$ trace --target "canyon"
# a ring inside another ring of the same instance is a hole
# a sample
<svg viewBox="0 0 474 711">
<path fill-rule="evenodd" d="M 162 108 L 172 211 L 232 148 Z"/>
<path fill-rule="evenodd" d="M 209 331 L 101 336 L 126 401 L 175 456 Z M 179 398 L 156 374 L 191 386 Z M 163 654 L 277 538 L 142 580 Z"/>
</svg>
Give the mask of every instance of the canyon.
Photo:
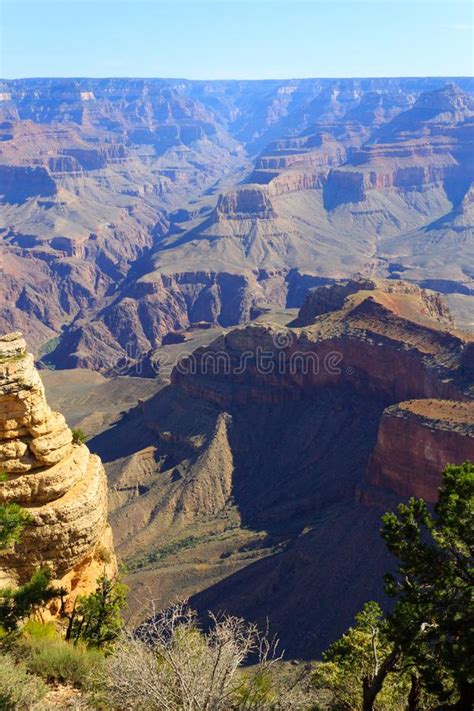
<svg viewBox="0 0 474 711">
<path fill-rule="evenodd" d="M 472 328 L 472 274 L 473 84 L 469 78 L 431 79 L 296 80 L 289 82 L 197 82 L 165 80 L 17 80 L 1 82 L 0 165 L 2 212 L 2 330 L 22 329 L 35 353 L 59 368 L 85 367 L 112 373 L 125 360 L 138 361 L 160 346 L 167 334 L 201 321 L 227 326 L 251 321 L 263 308 L 300 307 L 310 287 L 358 275 L 400 278 L 444 292 L 462 326 Z"/>
<path fill-rule="evenodd" d="M 200 612 L 225 610 L 265 625 L 268 617 L 288 656 L 312 659 L 348 627 L 367 598 L 384 601 L 382 576 L 393 564 L 379 536 L 381 514 L 411 495 L 435 503 L 444 465 L 474 458 L 474 82 L 467 77 L 384 79 L 297 79 L 289 81 L 200 81 L 149 79 L 25 79 L 0 82 L 0 197 L 1 211 L 0 350 L 0 469 L 8 475 L 0 484 L 0 502 L 18 502 L 33 514 L 20 545 L 0 555 L 0 584 L 21 584 L 41 563 L 50 565 L 71 596 L 90 589 L 100 570 L 116 571 L 115 549 L 130 587 L 130 625 L 143 620 L 143 601 L 151 596 L 162 606 L 186 597 Z M 74 440 L 72 429 L 79 427 L 89 435 L 87 447 Z"/>
<path fill-rule="evenodd" d="M 379 535 L 381 514 L 413 494 L 434 503 L 444 465 L 474 458 L 474 384 L 472 366 L 473 334 L 458 329 L 442 296 L 398 279 L 355 279 L 313 289 L 300 309 L 263 313 L 249 326 L 190 331 L 181 342 L 164 346 L 171 374 L 151 379 L 123 376 L 98 380 L 85 404 L 68 378 L 87 378 L 87 370 L 44 372 L 46 386 L 67 402 L 66 409 L 93 431 L 89 446 L 103 457 L 109 481 L 111 517 L 118 554 L 128 567 L 127 580 L 133 591 L 132 620 L 141 620 L 140 599 L 152 595 L 161 605 L 186 595 L 199 610 L 227 610 L 264 624 L 267 617 L 289 656 L 312 658 L 347 627 L 367 598 L 383 600 L 382 573 L 393 565 Z M 120 391 L 129 406 L 118 405 L 115 418 L 94 422 L 91 418 L 113 401 L 112 393 Z M 146 391 L 146 382 L 153 384 L 154 394 Z"/>
</svg>

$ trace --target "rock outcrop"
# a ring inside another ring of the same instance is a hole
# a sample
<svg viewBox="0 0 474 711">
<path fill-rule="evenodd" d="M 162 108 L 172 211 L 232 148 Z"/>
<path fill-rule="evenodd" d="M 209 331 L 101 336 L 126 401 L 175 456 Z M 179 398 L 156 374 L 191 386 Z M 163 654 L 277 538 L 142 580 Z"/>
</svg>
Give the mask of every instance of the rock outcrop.
<svg viewBox="0 0 474 711">
<path fill-rule="evenodd" d="M 403 298 L 405 306 L 411 305 L 409 316 L 416 320 L 433 320 L 439 323 L 443 323 L 449 328 L 454 328 L 454 320 L 445 301 L 438 293 L 421 289 L 417 285 L 395 280 L 369 279 L 359 278 L 321 288 L 311 290 L 299 312 L 294 325 L 303 326 L 311 325 L 322 314 L 338 311 L 342 309 L 348 296 L 363 291 L 381 291 L 386 294 L 394 294 L 394 299 L 391 304 L 396 311 L 396 303 L 398 298 L 399 308 L 403 308 Z"/>
<path fill-rule="evenodd" d="M 347 157 L 345 146 L 326 132 L 273 141 L 256 160 L 255 167 L 248 179 L 249 183 L 267 184 L 268 195 L 277 195 L 302 190 L 322 188 L 331 169 L 343 163 Z"/>
<path fill-rule="evenodd" d="M 265 189 L 258 186 L 246 186 L 239 189 L 220 195 L 214 213 L 214 218 L 217 222 L 222 219 L 267 219 L 276 216 L 272 205 Z"/>
<path fill-rule="evenodd" d="M 173 370 L 171 379 L 180 394 L 231 412 L 236 409 L 276 407 L 296 401 L 306 410 L 312 399 L 322 398 L 328 388 L 337 392 L 352 392 L 355 396 L 382 404 L 377 439 L 362 476 L 354 492 L 358 504 L 387 508 L 395 497 L 421 496 L 435 502 L 443 468 L 448 464 L 474 459 L 474 390 L 471 365 L 474 342 L 469 334 L 456 331 L 448 308 L 441 296 L 402 281 L 379 280 L 356 280 L 316 289 L 309 295 L 297 322 L 305 327 L 280 329 L 263 324 L 233 330 L 185 358 Z"/>
<path fill-rule="evenodd" d="M 369 460 L 365 485 L 359 492 L 361 502 L 368 504 L 383 500 L 383 491 L 387 490 L 401 497 L 414 496 L 421 497 L 430 502 L 435 502 L 441 481 L 441 472 L 447 464 L 460 464 L 467 460 L 474 461 L 474 402 L 462 402 L 427 399 L 421 399 L 396 404 L 386 409 L 381 419 L 376 446 Z"/>
<path fill-rule="evenodd" d="M 26 345 L 20 333 L 11 333 L 0 338 L 0 470 L 5 474 L 0 483 L 0 504 L 19 503 L 30 515 L 32 520 L 23 531 L 21 541 L 12 548 L 0 552 L 0 585 L 22 583 L 37 569 L 44 565 L 51 568 L 54 578 L 73 595 L 93 590 L 97 578 L 105 569 L 109 574 L 114 572 L 116 565 L 111 530 L 107 522 L 107 482 L 100 458 L 91 454 L 86 445 L 75 441 L 72 433 L 61 414 L 51 410 L 46 401 L 44 388 L 32 356 L 26 352 Z"/>
<path fill-rule="evenodd" d="M 122 163 L 127 156 L 126 150 L 123 144 L 112 144 L 103 146 L 97 149 L 89 148 L 70 148 L 63 151 L 65 156 L 77 161 L 82 168 L 86 170 L 95 170 L 104 168 L 108 165 L 114 163 Z"/>
<path fill-rule="evenodd" d="M 454 203 L 458 204 L 474 177 L 474 167 L 472 163 L 474 102 L 471 96 L 451 84 L 442 89 L 421 95 L 411 109 L 398 115 L 381 129 L 376 142 L 370 143 L 353 152 L 347 164 L 336 168 L 330 173 L 325 189 L 325 204 L 329 210 L 346 203 L 356 203 L 365 201 L 370 191 L 393 191 L 402 195 L 414 191 L 444 188 Z"/>
</svg>

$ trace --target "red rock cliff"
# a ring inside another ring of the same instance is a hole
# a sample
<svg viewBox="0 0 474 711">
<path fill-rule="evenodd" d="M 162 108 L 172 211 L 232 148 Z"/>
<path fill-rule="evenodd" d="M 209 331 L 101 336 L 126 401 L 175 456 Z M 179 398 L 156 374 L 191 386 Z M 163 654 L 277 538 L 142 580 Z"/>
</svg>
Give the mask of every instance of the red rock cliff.
<svg viewBox="0 0 474 711">
<path fill-rule="evenodd" d="M 441 473 L 447 464 L 460 464 L 467 460 L 474 461 L 474 402 L 465 403 L 440 400 L 416 400 L 397 404 L 386 409 L 381 419 L 376 447 L 369 461 L 365 488 L 360 491 L 359 500 L 363 503 L 374 503 L 374 488 L 387 490 L 401 497 L 416 496 L 421 497 L 430 502 L 437 501 L 437 492 L 441 482 Z"/>
</svg>

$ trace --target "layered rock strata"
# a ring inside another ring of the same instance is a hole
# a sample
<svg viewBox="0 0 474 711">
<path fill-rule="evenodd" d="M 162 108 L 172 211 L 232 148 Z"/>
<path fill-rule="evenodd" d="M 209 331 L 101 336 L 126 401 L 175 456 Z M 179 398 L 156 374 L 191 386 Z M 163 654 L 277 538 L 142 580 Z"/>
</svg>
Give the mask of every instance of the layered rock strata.
<svg viewBox="0 0 474 711">
<path fill-rule="evenodd" d="M 419 496 L 430 502 L 437 501 L 437 490 L 441 483 L 441 472 L 447 464 L 460 464 L 467 460 L 474 461 L 474 402 L 462 402 L 426 399 L 398 403 L 386 409 L 381 419 L 376 447 L 369 461 L 366 481 L 367 489 L 361 492 L 361 501 L 368 504 L 374 499 L 373 488 L 389 490 L 400 497 Z"/>
<path fill-rule="evenodd" d="M 308 297 L 296 323 L 306 323 L 304 327 L 279 330 L 269 323 L 234 330 L 221 336 L 209 346 L 198 349 L 173 370 L 172 381 L 182 394 L 226 408 L 272 405 L 318 397 L 328 388 L 348 391 L 383 404 L 375 447 L 368 460 L 366 473 L 356 488 L 357 503 L 387 507 L 393 498 L 420 496 L 431 502 L 436 500 L 442 471 L 447 464 L 474 460 L 474 414 L 472 370 L 473 339 L 471 335 L 456 330 L 448 308 L 440 295 L 400 281 L 360 279 L 316 289 Z"/>
<path fill-rule="evenodd" d="M 107 522 L 107 482 L 101 460 L 90 452 L 84 444 L 76 442 L 62 415 L 51 410 L 46 401 L 44 387 L 34 364 L 33 356 L 26 352 L 26 345 L 20 333 L 11 333 L 0 338 L 0 470 L 4 474 L 0 483 L 0 504 L 18 503 L 30 514 L 31 520 L 22 533 L 21 542 L 0 553 L 0 585 L 22 583 L 40 566 L 50 567 L 56 580 L 72 594 L 89 591 L 94 588 L 97 577 L 105 570 L 111 575 L 116 565 L 111 530 Z"/>
<path fill-rule="evenodd" d="M 299 318 L 313 321 L 303 329 L 277 329 L 269 324 L 256 325 L 234 330 L 220 337 L 206 348 L 197 349 L 188 361 L 184 360 L 172 373 L 172 381 L 188 394 L 224 405 L 234 402 L 277 402 L 305 398 L 323 387 L 341 385 L 348 386 L 361 393 L 375 395 L 392 403 L 417 398 L 438 398 L 464 401 L 469 399 L 469 386 L 466 380 L 465 354 L 471 346 L 472 336 L 454 331 L 448 309 L 438 295 L 427 293 L 413 285 L 387 280 L 360 280 L 336 287 L 320 287 L 309 297 L 315 310 L 313 319 L 309 319 L 310 307 L 307 303 L 301 310 Z M 322 314 L 322 304 L 327 304 Z"/>
<path fill-rule="evenodd" d="M 318 288 L 310 291 L 300 311 L 294 325 L 307 326 L 315 322 L 316 318 L 321 315 L 342 309 L 347 298 L 351 295 L 363 291 L 383 291 L 387 296 L 393 294 L 392 306 L 396 308 L 396 303 L 398 299 L 399 311 L 401 304 L 400 299 L 405 299 L 405 307 L 410 304 L 410 300 L 415 300 L 416 308 L 411 308 L 411 318 L 418 320 L 433 320 L 450 328 L 454 328 L 454 321 L 445 301 L 439 294 L 402 281 L 391 281 L 379 279 L 368 279 L 360 278 L 349 280 L 331 285 L 325 288 Z"/>
<path fill-rule="evenodd" d="M 213 218 L 216 222 L 222 219 L 247 219 L 254 218 L 267 219 L 276 216 L 272 205 L 264 189 L 258 186 L 247 186 L 221 195 L 220 194 L 214 214 Z"/>
<path fill-rule="evenodd" d="M 448 85 L 440 90 L 420 95 L 411 109 L 398 115 L 381 129 L 376 143 L 368 143 L 353 153 L 348 163 L 333 170 L 325 187 L 325 203 L 329 210 L 345 203 L 356 203 L 366 200 L 368 191 L 394 191 L 403 192 L 418 191 L 443 186 L 453 202 L 457 203 L 460 197 L 473 179 L 472 146 L 473 139 L 472 124 L 474 109 L 472 97 L 453 85 Z"/>
<path fill-rule="evenodd" d="M 270 610 L 272 629 L 295 655 L 312 657 L 347 627 L 368 597 L 381 600 L 383 574 L 392 564 L 380 536 L 380 516 L 410 494 L 434 501 L 444 465 L 472 457 L 474 338 L 455 329 L 443 297 L 398 280 L 363 279 L 320 288 L 311 295 L 299 316 L 305 326 L 282 326 L 282 313 L 261 315 L 255 325 L 233 329 L 177 364 L 171 382 L 127 416 L 111 436 L 110 447 L 123 438 L 143 436 L 142 449 L 112 469 L 113 519 L 121 554 L 132 562 L 138 561 L 129 582 L 144 593 L 151 586 L 163 606 L 185 589 L 197 610 L 225 610 L 263 624 Z M 168 559 L 160 555 L 170 545 L 181 552 Z M 309 619 L 311 633 L 306 637 L 300 633 Z M 337 615 L 331 616 L 337 598 Z M 249 531 L 254 538 L 243 540 Z"/>
</svg>

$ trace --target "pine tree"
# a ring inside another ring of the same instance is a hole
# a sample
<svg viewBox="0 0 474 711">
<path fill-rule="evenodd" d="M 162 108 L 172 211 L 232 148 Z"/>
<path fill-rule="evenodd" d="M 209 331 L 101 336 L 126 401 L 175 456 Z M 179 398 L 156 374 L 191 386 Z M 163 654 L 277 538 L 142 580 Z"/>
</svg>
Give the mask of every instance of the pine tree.
<svg viewBox="0 0 474 711">
<path fill-rule="evenodd" d="M 414 660 L 427 688 L 436 693 L 444 703 L 452 700 L 454 690 L 457 701 L 453 708 L 471 710 L 474 703 L 474 606 L 472 597 L 474 586 L 474 464 L 467 462 L 460 466 L 448 466 L 443 473 L 443 482 L 433 514 L 422 499 L 411 498 L 408 504 L 399 504 L 397 513 L 387 513 L 383 518 L 382 535 L 389 549 L 398 559 L 397 572 L 386 576 L 386 592 L 395 598 L 396 604 L 390 617 L 391 635 L 407 655 Z"/>
</svg>

